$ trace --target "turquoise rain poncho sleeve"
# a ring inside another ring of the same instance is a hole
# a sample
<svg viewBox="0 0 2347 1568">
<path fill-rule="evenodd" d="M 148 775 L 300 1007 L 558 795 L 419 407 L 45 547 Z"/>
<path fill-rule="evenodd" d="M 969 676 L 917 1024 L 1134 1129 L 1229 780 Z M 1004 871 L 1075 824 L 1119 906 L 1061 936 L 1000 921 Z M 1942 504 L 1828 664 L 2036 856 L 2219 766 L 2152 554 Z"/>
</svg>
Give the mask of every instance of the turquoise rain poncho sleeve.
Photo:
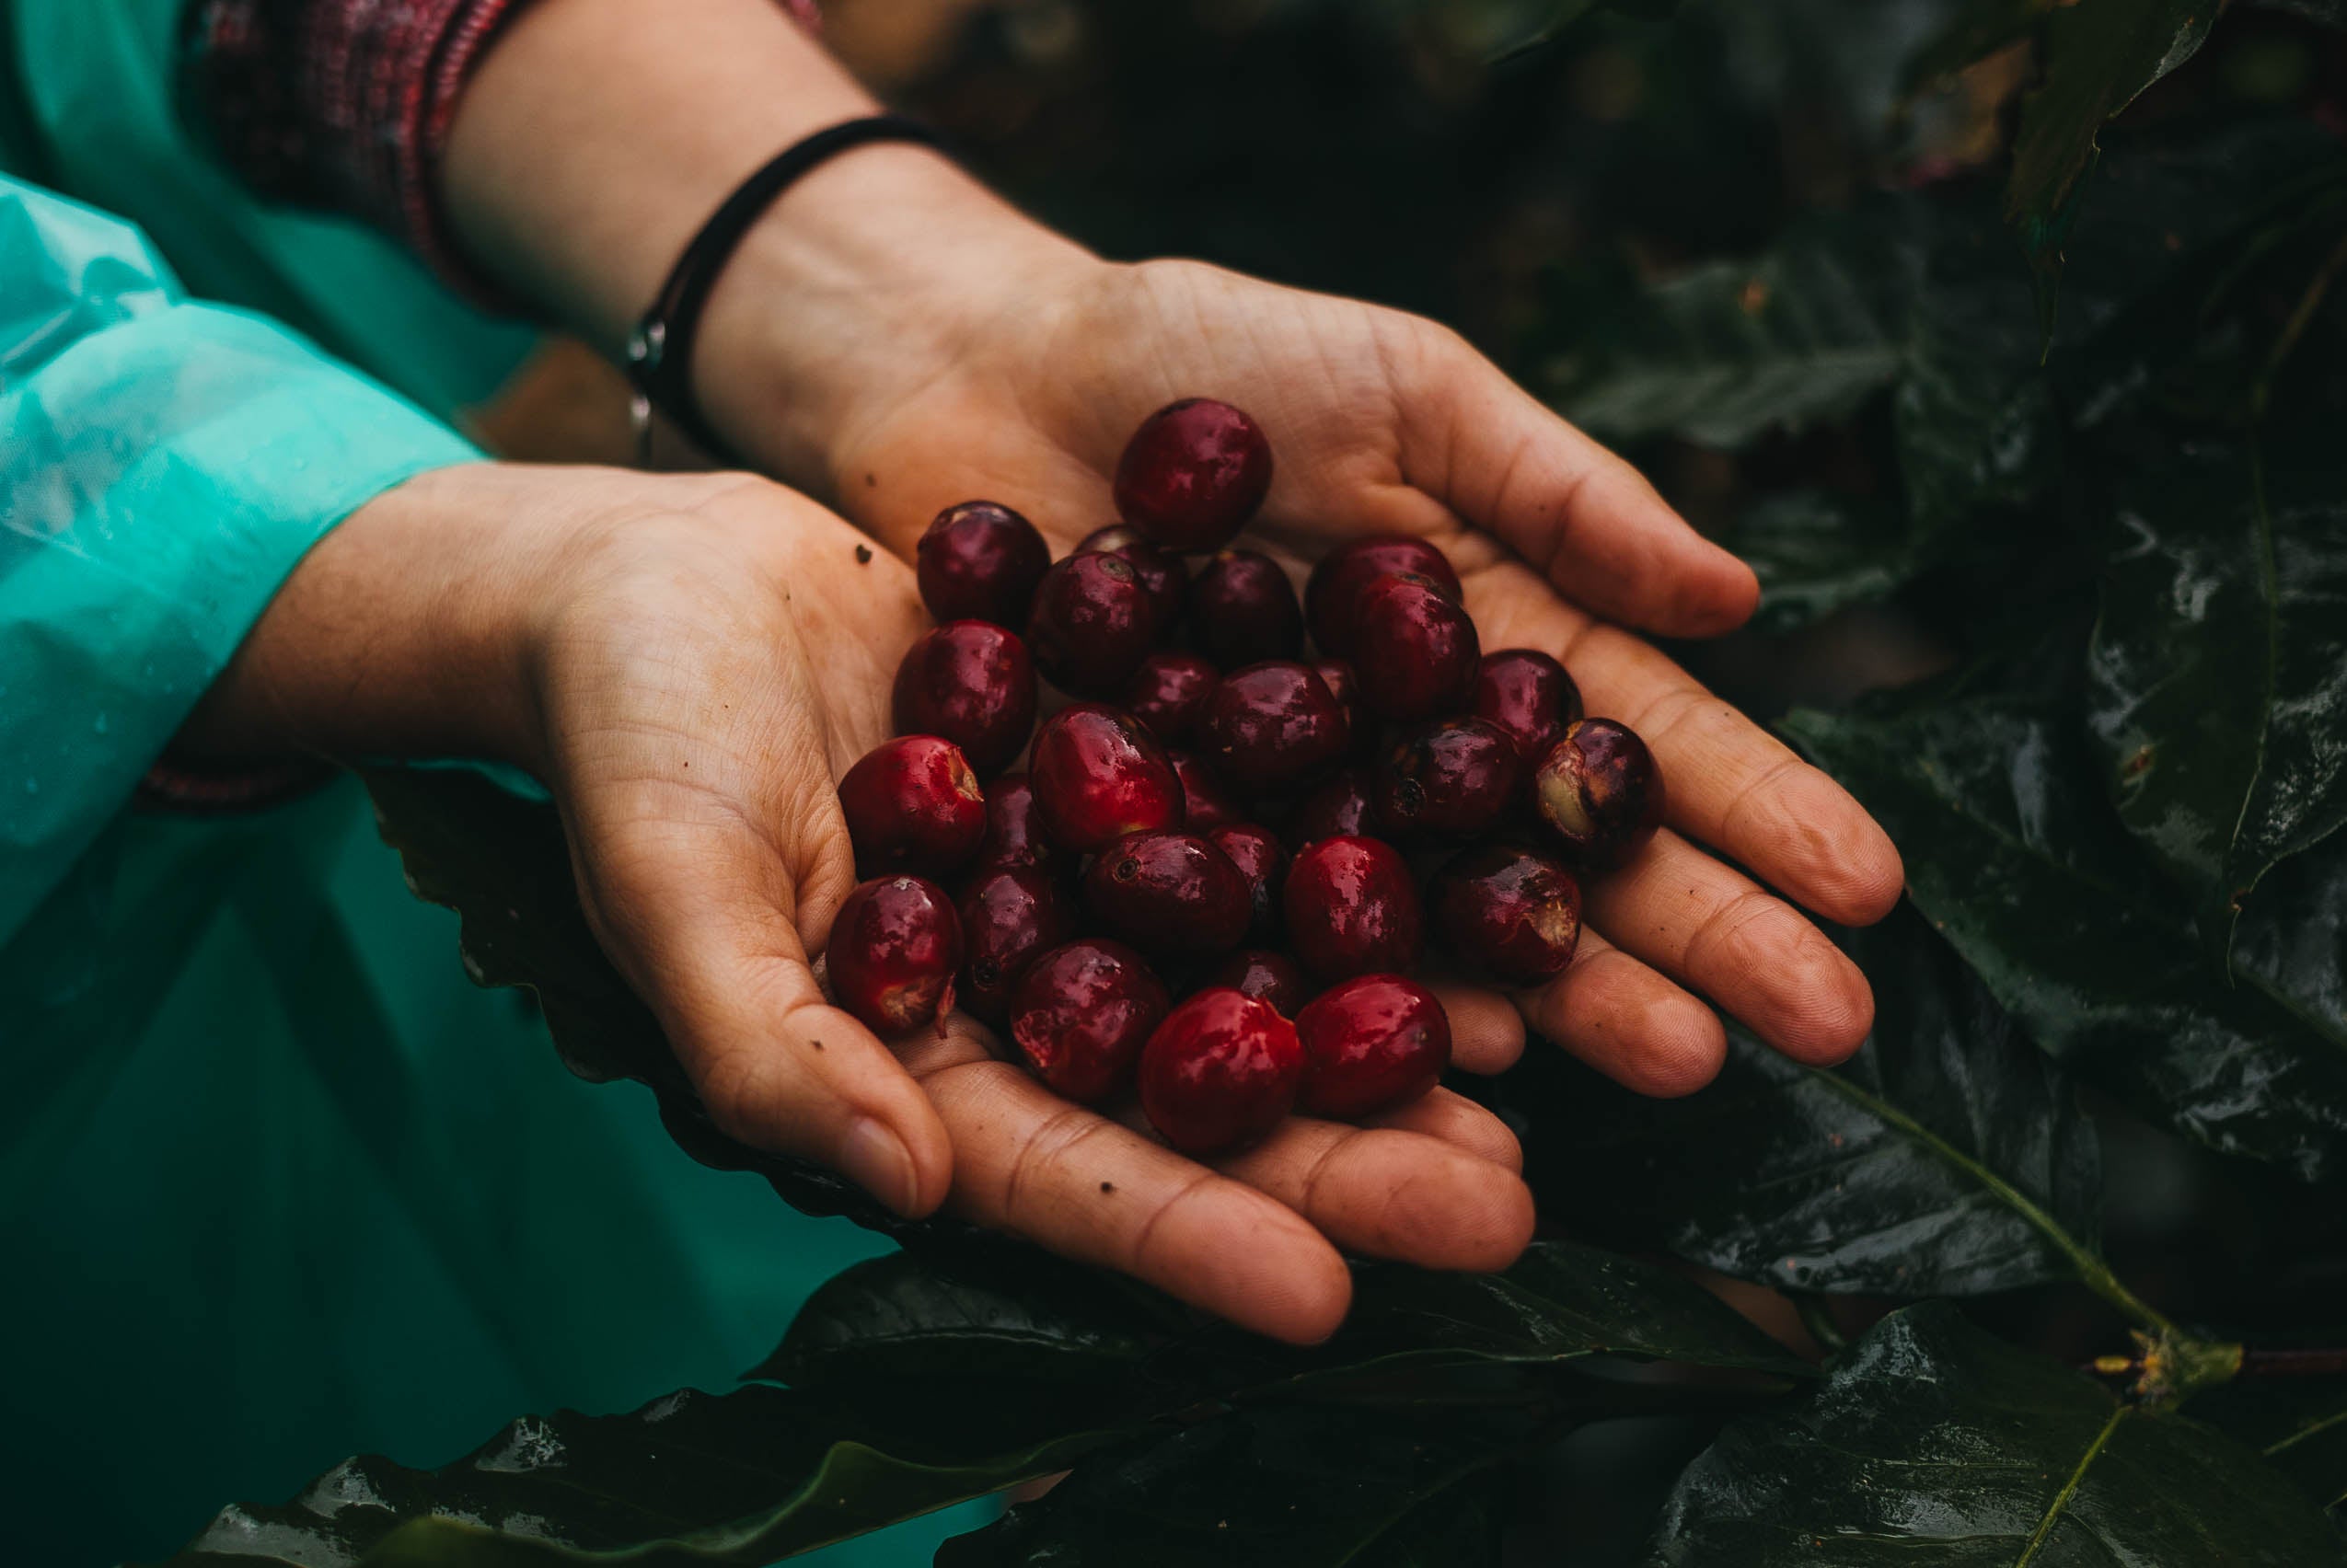
<svg viewBox="0 0 2347 1568">
<path fill-rule="evenodd" d="M 511 994 L 478 991 L 462 974 L 453 917 L 413 901 L 348 779 L 269 810 L 201 820 L 132 808 L 134 785 L 306 548 L 350 512 L 406 476 L 474 455 L 445 427 L 256 316 L 188 301 L 138 231 L 85 207 L 0 178 L 0 1341 L 15 1347 L 0 1388 L 0 1561 L 67 1568 L 168 1554 L 235 1498 L 282 1499 L 348 1454 L 372 1450 L 420 1467 L 448 1461 L 526 1411 L 630 1409 L 676 1386 L 722 1387 L 761 1356 L 814 1284 L 883 1246 L 865 1232 L 791 1215 L 757 1180 L 701 1170 L 677 1153 L 641 1090 L 584 1085 L 561 1070 L 536 1017 Z M 827 1555 L 832 1562 L 924 1562 L 939 1534 L 970 1526 L 967 1509 Z"/>
</svg>

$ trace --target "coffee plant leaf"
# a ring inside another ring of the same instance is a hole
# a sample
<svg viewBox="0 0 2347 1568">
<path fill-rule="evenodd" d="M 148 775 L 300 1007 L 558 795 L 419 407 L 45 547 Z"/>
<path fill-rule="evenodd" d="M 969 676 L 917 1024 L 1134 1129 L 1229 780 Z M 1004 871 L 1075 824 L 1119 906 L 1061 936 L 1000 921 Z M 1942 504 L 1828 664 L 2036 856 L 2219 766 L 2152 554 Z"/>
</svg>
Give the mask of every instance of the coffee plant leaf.
<svg viewBox="0 0 2347 1568">
<path fill-rule="evenodd" d="M 2319 1506 L 2347 1510 L 2347 1376 L 2318 1377 L 2242 1377 L 2194 1397 L 2191 1413 L 2260 1454 Z"/>
<path fill-rule="evenodd" d="M 2264 942 L 2260 953 L 2272 962 L 2226 974 L 2203 954 L 2188 899 L 2151 863 L 2111 811 L 2075 694 L 2006 689 L 1970 673 L 1839 716 L 1798 710 L 1782 727 L 1863 802 L 1903 848 L 1910 897 L 2041 1046 L 2155 1120 L 2224 1152 L 2266 1160 L 2308 1182 L 2347 1175 L 2347 1018 L 2323 1005 L 2327 974 L 2307 954 L 2321 944 Z M 2325 872 L 2347 875 L 2345 854 L 2326 859 Z M 2318 877 L 2300 896 L 2320 898 L 2329 884 Z"/>
<path fill-rule="evenodd" d="M 2108 786 L 2129 829 L 2193 892 L 2207 937 L 2223 946 L 2262 877 L 2279 859 L 2312 847 L 2347 822 L 2347 498 L 2337 483 L 2333 432 L 2297 426 L 2227 438 L 2149 430 L 2119 467 L 2101 614 L 2090 656 L 2088 709 Z"/>
<path fill-rule="evenodd" d="M 1893 1313 L 1854 1347 L 1825 1385 L 1797 1408 L 1737 1419 L 1684 1472 L 1662 1515 L 1646 1560 L 1650 1568 L 1735 1562 L 1740 1567 L 2029 1563 L 2038 1568 L 2129 1563 L 2171 1568 L 2311 1568 L 2342 1562 L 2341 1542 L 2318 1509 L 2256 1451 L 2171 1410 L 2125 1402 L 2079 1372 L 1984 1333 L 1948 1303 L 1928 1303 Z"/>
<path fill-rule="evenodd" d="M 654 1090 L 667 1131 L 691 1157 L 716 1169 L 756 1171 L 792 1207 L 816 1216 L 840 1216 L 902 1239 L 953 1231 L 949 1223 L 905 1221 L 844 1178 L 818 1165 L 750 1148 L 717 1131 L 681 1070 L 656 1020 L 605 955 L 581 909 L 560 816 L 550 804 L 517 793 L 469 768 L 383 766 L 363 770 L 383 839 L 400 855 L 410 890 L 421 899 L 453 909 L 460 916 L 460 948 L 468 974 L 480 986 L 521 987 L 535 995 L 564 1064 L 589 1081 L 634 1079 Z"/>
<path fill-rule="evenodd" d="M 173 1568 L 226 1568 L 242 1562 L 316 1568 L 541 1568 L 622 1560 L 647 1568 L 750 1568 L 1055 1471 L 1136 1430 L 1141 1422 L 1113 1395 L 943 1384 L 911 1401 L 877 1389 L 839 1400 L 756 1385 L 720 1396 L 683 1389 L 627 1415 L 559 1414 L 518 1420 L 468 1458 L 427 1473 L 369 1456 L 339 1465 L 283 1506 L 227 1508 L 172 1562 Z"/>
<path fill-rule="evenodd" d="M 1527 1161 L 1545 1212 L 1621 1246 L 1661 1249 L 1724 1274 L 1786 1289 L 1911 1297 L 1977 1294 L 2089 1274 L 2101 1267 L 2096 1253 L 2100 1164 L 2094 1127 L 2078 1108 L 2069 1071 L 2036 1049 L 1976 975 L 1909 905 L 1879 928 L 1854 934 L 1849 944 L 1877 995 L 1877 1025 L 1866 1047 L 1840 1068 L 1806 1067 L 1732 1028 L 1729 1063 L 1715 1084 L 1682 1101 L 1650 1101 L 1582 1068 L 1543 1060 L 1522 1090 L 1501 1098 L 1528 1123 Z"/>
<path fill-rule="evenodd" d="M 949 1541 L 937 1557 L 940 1568 L 1068 1568 L 1112 1562 L 1131 1568 L 1193 1568 L 1201 1562 L 1267 1568 L 1495 1568 L 1499 1561 L 1499 1509 L 1488 1481 L 1493 1468 L 1558 1426 L 1523 1412 L 1422 1410 L 1388 1413 L 1272 1406 L 1192 1426 L 1169 1440 L 1134 1445 L 1098 1457 L 1036 1502 L 1014 1507 L 995 1526 Z"/>
<path fill-rule="evenodd" d="M 2024 104 L 2006 198 L 2006 214 L 2017 232 L 2036 280 L 2043 330 L 2051 337 L 2064 244 L 2079 212 L 2082 185 L 2098 159 L 2101 129 L 2151 84 L 2191 59 L 2204 40 L 2220 7 L 2200 0 L 2083 0 L 2055 9 L 2046 22 L 2042 82 Z"/>
</svg>

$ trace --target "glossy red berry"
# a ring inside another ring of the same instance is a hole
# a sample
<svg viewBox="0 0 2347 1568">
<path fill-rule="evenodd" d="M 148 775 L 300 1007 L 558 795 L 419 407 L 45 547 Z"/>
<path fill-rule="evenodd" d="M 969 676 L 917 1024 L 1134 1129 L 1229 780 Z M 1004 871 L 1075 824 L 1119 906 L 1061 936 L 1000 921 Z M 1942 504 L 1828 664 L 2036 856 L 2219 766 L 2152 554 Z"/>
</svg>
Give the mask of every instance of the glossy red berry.
<svg viewBox="0 0 2347 1568">
<path fill-rule="evenodd" d="M 939 622 L 975 618 L 1015 628 L 1024 626 L 1035 590 L 1051 563 L 1048 546 L 1039 532 L 1022 514 L 990 502 L 971 502 L 947 509 L 936 517 L 917 545 L 917 582 L 923 603 Z"/>
<path fill-rule="evenodd" d="M 1322 657 L 1308 662 L 1343 709 L 1352 739 L 1350 750 L 1355 757 L 1369 758 L 1376 752 L 1380 731 L 1361 701 L 1358 674 L 1347 661 Z"/>
<path fill-rule="evenodd" d="M 1481 846 L 1463 851 L 1437 873 L 1428 894 L 1428 913 L 1444 945 L 1489 976 L 1511 986 L 1534 986 L 1562 973 L 1574 957 L 1580 933 L 1580 894 L 1578 883 L 1561 861 L 1530 850 L 1505 844 Z"/>
<path fill-rule="evenodd" d="M 1032 868 L 1004 867 L 979 874 L 964 892 L 958 908 L 965 956 L 956 999 L 965 1010 L 998 1027 L 1007 1020 L 1013 989 L 1030 964 L 1042 953 L 1069 940 L 1075 934 L 1068 897 L 1049 873 Z"/>
<path fill-rule="evenodd" d="M 1324 982 L 1334 983 L 1362 974 L 1407 972 L 1418 959 L 1423 937 L 1419 897 L 1405 861 L 1391 846 L 1373 838 L 1350 836 L 1324 839 L 1300 849 L 1291 862 L 1282 896 L 1289 946 L 1308 969 Z"/>
<path fill-rule="evenodd" d="M 1349 767 L 1321 784 L 1307 795 L 1287 824 L 1286 840 L 1292 849 L 1330 837 L 1373 836 L 1377 830 L 1369 769 Z"/>
<path fill-rule="evenodd" d="M 1162 649 L 1146 656 L 1125 686 L 1122 706 L 1143 721 L 1164 746 L 1181 746 L 1190 742 L 1208 699 L 1221 678 L 1214 664 L 1200 654 Z"/>
<path fill-rule="evenodd" d="M 1137 529 L 1119 523 L 1096 530 L 1078 544 L 1076 553 L 1093 551 L 1119 556 L 1131 564 L 1156 610 L 1156 623 L 1161 634 L 1170 631 L 1178 622 L 1185 606 L 1189 572 L 1180 556 L 1159 548 Z"/>
<path fill-rule="evenodd" d="M 1578 686 L 1558 662 L 1545 653 L 1525 649 L 1509 649 L 1486 655 L 1481 660 L 1471 704 L 1471 713 L 1508 733 L 1527 770 L 1534 767 L 1561 737 L 1567 726 L 1582 717 L 1582 703 Z"/>
<path fill-rule="evenodd" d="M 1357 977 L 1323 993 L 1301 1010 L 1295 1021 L 1307 1061 L 1299 1103 L 1306 1114 L 1356 1120 L 1417 1099 L 1434 1087 L 1451 1058 L 1451 1036 L 1446 1011 L 1429 989 L 1399 974 L 1378 974 Z"/>
<path fill-rule="evenodd" d="M 1455 603 L 1463 598 L 1459 579 L 1446 558 L 1429 543 L 1403 536 L 1356 540 L 1331 552 L 1319 562 L 1308 580 L 1305 603 L 1312 641 L 1324 656 L 1350 660 L 1356 642 L 1355 625 L 1364 591 L 1381 578 L 1400 573 L 1417 574 L 1434 584 Z"/>
<path fill-rule="evenodd" d="M 1186 399 L 1170 405 L 1146 420 L 1121 455 L 1113 490 L 1118 514 L 1163 548 L 1187 553 L 1214 549 L 1227 543 L 1254 517 L 1268 491 L 1275 468 L 1266 435 L 1246 414 L 1230 405 L 1208 399 Z"/>
<path fill-rule="evenodd" d="M 1135 719 L 1103 706 L 1079 703 L 1052 715 L 1038 730 L 1031 751 L 1030 776 L 1037 814 L 1052 845 L 1079 855 L 1098 850 L 1130 833 L 1178 828 L 1185 823 L 1183 786 L 1164 751 Z"/>
<path fill-rule="evenodd" d="M 1085 939 L 1058 947 L 1035 960 L 1013 990 L 1010 1031 L 1013 1042 L 1035 1075 L 1060 1095 L 1083 1105 L 1098 1104 L 1124 1088 L 1147 1041 L 1166 1015 L 1171 1001 L 1165 986 L 1138 952 L 1111 940 Z"/>
<path fill-rule="evenodd" d="M 966 619 L 941 625 L 916 641 L 901 663 L 893 687 L 894 723 L 898 734 L 934 734 L 958 744 L 972 767 L 981 775 L 995 774 L 1013 761 L 1026 744 L 1034 725 L 1036 698 L 1035 674 L 1024 645 L 1016 634 L 988 621 Z"/>
<path fill-rule="evenodd" d="M 1365 706 L 1376 717 L 1393 723 L 1416 722 L 1463 709 L 1470 699 L 1481 656 L 1476 630 L 1464 610 L 1425 577 L 1404 575 L 1382 578 L 1362 592 L 1355 625 L 1357 635 L 1352 655 Z"/>
<path fill-rule="evenodd" d="M 922 877 L 899 875 L 865 882 L 850 893 L 835 917 L 826 953 L 827 973 L 839 1007 L 879 1034 L 898 1034 L 933 1021 L 951 1008 L 953 982 L 963 958 L 963 940 L 955 909 L 942 888 Z"/>
<path fill-rule="evenodd" d="M 1226 855 L 1206 838 L 1188 833 L 1154 832 L 1131 835 L 1098 853 L 1086 871 L 1083 884 L 1086 905 L 1111 933 L 1150 953 L 1186 956 L 1215 954 L 1232 950 L 1244 937 L 1253 913 L 1248 882 Z"/>
<path fill-rule="evenodd" d="M 1344 712 L 1319 676 L 1307 664 L 1274 661 L 1229 674 L 1208 702 L 1202 726 L 1206 750 L 1220 775 L 1244 794 L 1257 795 L 1279 792 L 1302 784 L 1340 763 L 1350 741 Z"/>
<path fill-rule="evenodd" d="M 1176 749 L 1168 755 L 1181 782 L 1185 804 L 1184 827 L 1200 834 L 1225 824 L 1237 821 L 1243 815 L 1210 767 L 1197 753 Z"/>
<path fill-rule="evenodd" d="M 1251 917 L 1248 927 L 1249 939 L 1262 943 L 1275 940 L 1278 930 L 1282 894 L 1289 860 L 1288 851 L 1275 834 L 1259 824 L 1235 822 L 1214 827 L 1206 834 L 1209 840 L 1227 856 L 1249 884 Z"/>
<path fill-rule="evenodd" d="M 1303 639 L 1302 613 L 1287 573 L 1270 559 L 1253 550 L 1227 549 L 1218 552 L 1199 571 L 1190 585 L 1186 608 L 1192 643 L 1222 669 L 1229 670 L 1272 660 L 1293 660 L 1301 652 Z"/>
<path fill-rule="evenodd" d="M 1199 1158 L 1229 1152 L 1261 1139 L 1286 1118 L 1294 1102 L 1305 1063 L 1296 1027 L 1270 1003 L 1220 986 L 1198 993 L 1168 1014 L 1150 1038 L 1142 1053 L 1139 1074 L 1141 1106 L 1152 1126 L 1176 1150 Z"/>
<path fill-rule="evenodd" d="M 1533 782 L 1534 800 L 1541 814 L 1561 840 L 1570 862 L 1593 870 L 1611 869 L 1633 858 L 1653 836 L 1662 820 L 1666 803 L 1664 781 L 1649 749 L 1632 730 L 1607 719 L 1584 719 L 1572 724 L 1538 767 Z"/>
<path fill-rule="evenodd" d="M 962 752 L 950 742 L 931 735 L 912 735 L 885 742 L 854 765 L 838 784 L 838 796 L 859 868 L 871 875 L 894 870 L 944 876 L 971 859 L 986 828 L 986 801 L 977 780 Z"/>
<path fill-rule="evenodd" d="M 1036 589 L 1025 632 L 1036 670 L 1059 689 L 1077 696 L 1100 697 L 1120 690 L 1147 654 L 1158 632 L 1155 610 L 1133 567 L 1121 557 L 1094 552 L 1071 556 L 1050 567 Z"/>
<path fill-rule="evenodd" d="M 986 827 L 971 866 L 980 871 L 1007 867 L 1046 867 L 1058 859 L 1041 824 L 1029 776 L 1023 772 L 1005 774 L 994 779 L 986 790 Z"/>
<path fill-rule="evenodd" d="M 1251 949 L 1233 953 L 1208 974 L 1200 989 L 1224 987 L 1239 990 L 1242 994 L 1268 1003 L 1291 1020 L 1312 998 L 1312 989 L 1301 968 L 1287 955 L 1269 950 Z"/>
<path fill-rule="evenodd" d="M 1496 726 L 1475 718 L 1439 720 L 1409 732 L 1389 750 L 1373 775 L 1372 790 L 1376 818 L 1382 831 L 1396 836 L 1466 839 L 1497 825 L 1516 793 L 1523 769 L 1509 736 Z"/>
</svg>

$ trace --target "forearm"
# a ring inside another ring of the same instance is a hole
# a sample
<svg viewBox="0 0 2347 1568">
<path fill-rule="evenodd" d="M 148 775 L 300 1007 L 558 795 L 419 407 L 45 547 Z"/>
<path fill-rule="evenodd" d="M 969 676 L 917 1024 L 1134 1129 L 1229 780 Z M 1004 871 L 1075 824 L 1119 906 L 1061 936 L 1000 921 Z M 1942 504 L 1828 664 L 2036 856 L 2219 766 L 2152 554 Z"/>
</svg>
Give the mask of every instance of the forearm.
<svg viewBox="0 0 2347 1568">
<path fill-rule="evenodd" d="M 615 353 L 689 238 L 742 179 L 807 133 L 874 110 L 874 101 L 772 0 L 562 0 L 532 7 L 501 34 L 464 91 L 449 141 L 442 188 L 456 237 L 475 264 Z M 695 386 L 720 431 L 768 470 L 819 495 L 837 490 L 827 461 L 837 430 L 877 386 L 916 385 L 952 352 L 961 334 L 1039 274 L 1084 262 L 1082 251 L 1021 216 L 942 156 L 920 147 L 879 144 L 849 152 L 806 176 L 769 210 L 728 263 L 703 324 L 695 358 Z"/>
</svg>

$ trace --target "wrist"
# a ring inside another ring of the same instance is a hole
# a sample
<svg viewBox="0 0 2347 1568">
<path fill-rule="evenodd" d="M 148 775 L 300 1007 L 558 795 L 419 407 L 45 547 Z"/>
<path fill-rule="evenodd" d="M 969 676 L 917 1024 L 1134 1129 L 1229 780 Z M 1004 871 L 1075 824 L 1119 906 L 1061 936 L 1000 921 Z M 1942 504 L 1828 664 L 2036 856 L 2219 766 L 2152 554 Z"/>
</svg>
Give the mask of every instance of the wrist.
<svg viewBox="0 0 2347 1568">
<path fill-rule="evenodd" d="M 865 478 L 843 470 L 856 431 L 986 355 L 989 344 L 1024 323 L 1102 263 L 1081 248 L 1026 218 L 943 156 L 924 147 L 884 144 L 855 149 L 804 176 L 748 231 L 719 278 L 695 345 L 693 384 L 704 413 L 721 435 L 762 469 L 822 500 L 851 500 Z"/>
<path fill-rule="evenodd" d="M 532 629 L 542 617 L 538 602 L 561 557 L 570 510 L 526 480 L 531 471 L 470 463 L 415 477 L 362 506 L 316 545 L 294 571 L 177 737 L 176 749 L 191 757 L 252 759 L 311 754 L 348 761 L 387 756 L 462 756 L 501 761 L 537 770 L 540 760 L 530 674 Z"/>
</svg>

